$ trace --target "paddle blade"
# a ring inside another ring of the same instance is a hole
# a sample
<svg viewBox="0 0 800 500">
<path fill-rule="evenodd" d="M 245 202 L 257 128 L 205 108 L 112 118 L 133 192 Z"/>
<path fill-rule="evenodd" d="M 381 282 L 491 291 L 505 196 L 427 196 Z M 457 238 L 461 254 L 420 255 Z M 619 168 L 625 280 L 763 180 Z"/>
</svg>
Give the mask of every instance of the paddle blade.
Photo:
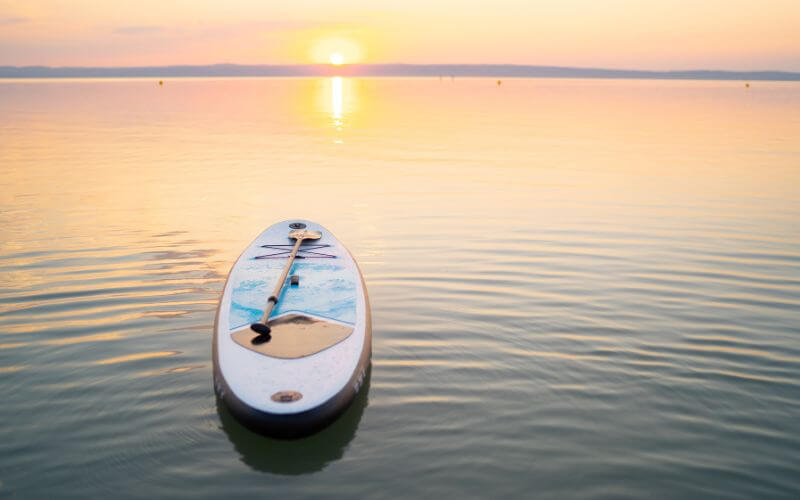
<svg viewBox="0 0 800 500">
<path fill-rule="evenodd" d="M 297 229 L 289 232 L 289 237 L 294 239 L 301 240 L 307 239 L 312 240 L 320 239 L 322 237 L 322 233 L 320 231 L 304 229 Z"/>
</svg>

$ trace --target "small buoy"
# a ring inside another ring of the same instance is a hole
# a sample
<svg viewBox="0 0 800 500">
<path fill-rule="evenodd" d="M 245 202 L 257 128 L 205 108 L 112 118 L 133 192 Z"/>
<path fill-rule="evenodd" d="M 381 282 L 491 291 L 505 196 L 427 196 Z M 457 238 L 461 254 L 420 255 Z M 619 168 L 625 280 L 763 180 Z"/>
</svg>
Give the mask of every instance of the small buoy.
<svg viewBox="0 0 800 500">
<path fill-rule="evenodd" d="M 161 86 L 163 86 L 163 80 L 159 80 L 158 84 Z"/>
<path fill-rule="evenodd" d="M 502 83 L 501 80 L 497 80 L 497 84 L 499 87 Z"/>
<path fill-rule="evenodd" d="M 750 87 L 749 81 L 748 83 L 745 83 L 745 87 L 748 88 Z"/>
</svg>

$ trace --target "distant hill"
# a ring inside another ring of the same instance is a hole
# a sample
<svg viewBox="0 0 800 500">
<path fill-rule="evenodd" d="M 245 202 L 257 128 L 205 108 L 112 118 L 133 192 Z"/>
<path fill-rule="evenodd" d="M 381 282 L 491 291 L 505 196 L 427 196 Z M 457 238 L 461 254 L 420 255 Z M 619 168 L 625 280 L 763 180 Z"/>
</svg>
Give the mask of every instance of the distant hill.
<svg viewBox="0 0 800 500">
<path fill-rule="evenodd" d="M 800 81 L 800 73 L 779 71 L 728 71 L 706 70 L 652 71 L 517 65 L 449 64 L 440 65 L 390 64 L 349 65 L 338 67 L 326 65 L 252 65 L 217 64 L 198 66 L 183 65 L 175 66 L 125 67 L 90 67 L 0 66 L 0 78 L 153 77 L 212 77 L 235 76 L 251 77 L 264 76 L 396 76 L 419 77 L 487 77 L 593 78 L 719 80 L 748 80 Z"/>
</svg>

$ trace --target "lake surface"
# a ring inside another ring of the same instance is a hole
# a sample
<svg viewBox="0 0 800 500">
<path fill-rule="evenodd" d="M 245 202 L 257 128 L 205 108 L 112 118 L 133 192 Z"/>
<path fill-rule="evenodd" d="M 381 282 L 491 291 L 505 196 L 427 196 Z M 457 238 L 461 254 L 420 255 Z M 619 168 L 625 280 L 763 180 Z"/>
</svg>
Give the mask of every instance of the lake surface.
<svg viewBox="0 0 800 500">
<path fill-rule="evenodd" d="M 793 498 L 800 498 L 800 83 L 720 82 L 522 79 L 304 79 L 256 79 L 80 80 L 0 80 L 0 471 L 0 498 L 281 498 Z M 295 442 L 274 441 L 246 431 L 219 405 L 212 388 L 211 340 L 215 309 L 228 271 L 240 252 L 265 226 L 290 217 L 320 221 L 350 248 L 365 275 L 373 310 L 373 361 L 367 389 L 341 419 L 320 434 Z"/>
</svg>

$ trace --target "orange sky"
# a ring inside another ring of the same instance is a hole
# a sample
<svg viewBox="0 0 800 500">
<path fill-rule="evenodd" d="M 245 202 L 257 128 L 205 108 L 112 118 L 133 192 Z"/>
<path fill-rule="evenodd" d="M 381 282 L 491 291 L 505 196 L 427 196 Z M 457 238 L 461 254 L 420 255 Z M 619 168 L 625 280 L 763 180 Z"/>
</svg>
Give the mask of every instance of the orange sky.
<svg viewBox="0 0 800 500">
<path fill-rule="evenodd" d="M 800 0 L 702 0 L 641 1 L 619 0 L 544 0 L 451 1 L 409 0 L 389 4 L 362 0 L 319 1 L 299 0 L 278 2 L 253 0 L 189 1 L 139 0 L 135 2 L 0 0 L 0 65 L 136 66 L 145 65 L 234 63 L 249 64 L 297 64 L 328 61 L 332 52 L 341 52 L 346 62 L 383 63 L 494 63 L 649 69 L 693 69 L 702 68 L 740 70 L 776 69 L 800 72 Z"/>
</svg>

